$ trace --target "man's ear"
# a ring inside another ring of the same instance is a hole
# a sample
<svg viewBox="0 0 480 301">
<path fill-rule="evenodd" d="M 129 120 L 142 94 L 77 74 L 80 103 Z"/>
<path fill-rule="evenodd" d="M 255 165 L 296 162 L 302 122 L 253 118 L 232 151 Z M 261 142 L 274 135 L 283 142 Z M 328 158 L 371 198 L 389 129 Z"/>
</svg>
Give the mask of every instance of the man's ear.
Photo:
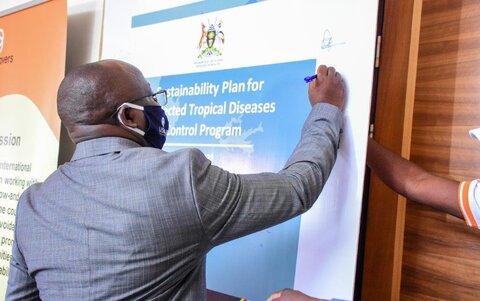
<svg viewBox="0 0 480 301">
<path fill-rule="evenodd" d="M 136 128 L 138 128 L 138 121 L 139 116 L 137 113 L 139 112 L 143 114 L 143 112 L 124 106 L 122 106 L 119 110 L 118 114 L 118 118 L 120 118 L 122 122 L 125 126 Z"/>
</svg>

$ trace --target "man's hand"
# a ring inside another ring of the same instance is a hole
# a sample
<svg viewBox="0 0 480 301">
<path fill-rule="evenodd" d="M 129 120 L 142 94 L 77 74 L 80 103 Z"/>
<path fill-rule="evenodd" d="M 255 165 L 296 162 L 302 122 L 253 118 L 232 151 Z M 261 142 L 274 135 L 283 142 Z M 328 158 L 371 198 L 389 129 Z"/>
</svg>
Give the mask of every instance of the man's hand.
<svg viewBox="0 0 480 301">
<path fill-rule="evenodd" d="M 343 111 L 345 100 L 345 89 L 343 80 L 340 74 L 332 67 L 328 67 L 324 65 L 320 65 L 317 70 L 317 78 L 309 83 L 309 99 L 312 106 L 318 103 L 322 102 L 331 104 L 336 106 Z"/>
<path fill-rule="evenodd" d="M 314 298 L 306 295 L 299 291 L 294 290 L 290 289 L 284 289 L 271 295 L 267 300 L 268 301 L 326 301 L 328 300 Z"/>
</svg>

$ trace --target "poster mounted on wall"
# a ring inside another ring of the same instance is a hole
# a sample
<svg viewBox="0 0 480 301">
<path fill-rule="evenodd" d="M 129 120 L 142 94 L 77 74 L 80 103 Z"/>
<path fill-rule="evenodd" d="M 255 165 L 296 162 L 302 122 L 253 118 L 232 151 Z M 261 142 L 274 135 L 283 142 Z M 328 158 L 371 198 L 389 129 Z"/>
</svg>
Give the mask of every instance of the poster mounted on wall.
<svg viewBox="0 0 480 301">
<path fill-rule="evenodd" d="M 15 220 L 15 212 L 19 196 L 31 184 L 42 181 L 57 168 L 60 128 L 60 123 L 56 107 L 56 93 L 65 71 L 67 13 L 65 0 L 56 0 L 52 1 L 34 1 L 22 4 L 22 10 L 12 11 L 0 17 L 0 299 L 4 298 L 6 289 Z"/>
<path fill-rule="evenodd" d="M 378 0 L 308 1 L 148 1 L 106 0 L 102 57 L 124 60 L 140 68 L 153 89 L 166 89 L 169 95 L 169 102 L 165 108 L 170 124 L 165 150 L 172 151 L 188 147 L 198 148 L 216 165 L 235 173 L 277 172 L 282 168 L 298 141 L 302 125 L 310 109 L 304 77 L 315 73 L 316 67 L 321 64 L 332 65 L 343 75 L 347 85 L 348 95 L 342 139 L 334 169 L 319 199 L 308 213 L 279 225 L 216 247 L 207 256 L 207 286 L 211 293 L 264 301 L 274 291 L 287 287 L 298 289 L 318 298 L 337 298 L 349 300 L 353 299 L 363 194 L 366 150 L 373 83 Z"/>
</svg>

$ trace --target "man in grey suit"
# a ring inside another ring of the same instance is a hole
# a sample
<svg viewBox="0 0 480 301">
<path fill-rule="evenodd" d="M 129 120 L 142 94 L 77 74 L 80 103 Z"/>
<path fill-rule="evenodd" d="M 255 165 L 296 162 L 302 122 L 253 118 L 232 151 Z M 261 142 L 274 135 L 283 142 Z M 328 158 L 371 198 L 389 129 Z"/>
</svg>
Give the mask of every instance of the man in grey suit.
<svg viewBox="0 0 480 301">
<path fill-rule="evenodd" d="M 116 60 L 107 60 L 81 66 L 69 73 L 61 83 L 58 93 L 58 113 L 76 146 L 72 161 L 63 165 L 43 182 L 31 186 L 22 195 L 18 203 L 15 234 L 6 299 L 13 300 L 206 300 L 205 261 L 207 252 L 215 246 L 290 219 L 308 210 L 317 199 L 334 165 L 342 123 L 342 112 L 344 104 L 344 86 L 342 78 L 332 67 L 320 66 L 317 71 L 317 78 L 309 84 L 309 98 L 312 108 L 303 128 L 301 140 L 281 172 L 243 175 L 233 174 L 213 165 L 198 149 L 187 149 L 168 153 L 161 150 L 168 128 L 168 120 L 159 102 L 162 91 L 154 93 L 140 71 L 132 65 Z"/>
</svg>

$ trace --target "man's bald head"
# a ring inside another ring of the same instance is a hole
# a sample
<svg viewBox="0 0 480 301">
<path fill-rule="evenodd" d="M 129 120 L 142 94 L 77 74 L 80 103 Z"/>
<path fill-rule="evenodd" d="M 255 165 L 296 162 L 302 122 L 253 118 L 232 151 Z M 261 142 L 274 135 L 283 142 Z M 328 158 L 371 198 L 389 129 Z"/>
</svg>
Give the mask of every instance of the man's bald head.
<svg viewBox="0 0 480 301">
<path fill-rule="evenodd" d="M 105 60 L 80 66 L 68 73 L 61 83 L 57 95 L 57 105 L 58 113 L 62 121 L 68 130 L 72 127 L 82 125 L 96 125 L 111 122 L 110 118 L 112 114 L 121 103 L 147 94 L 151 91 L 148 84 L 140 71 L 134 66 L 118 60 Z"/>
</svg>

